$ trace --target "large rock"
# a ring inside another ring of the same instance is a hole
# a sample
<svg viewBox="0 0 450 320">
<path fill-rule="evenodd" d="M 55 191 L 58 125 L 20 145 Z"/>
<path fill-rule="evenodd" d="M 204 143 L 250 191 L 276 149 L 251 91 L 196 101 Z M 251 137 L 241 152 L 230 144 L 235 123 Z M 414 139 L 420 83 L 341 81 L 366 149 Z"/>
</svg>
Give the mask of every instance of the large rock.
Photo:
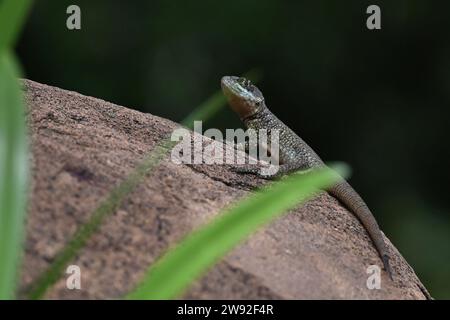
<svg viewBox="0 0 450 320">
<path fill-rule="evenodd" d="M 21 279 L 21 292 L 24 296 L 31 284 L 49 265 L 79 227 L 88 220 L 94 210 L 113 188 L 118 185 L 155 146 L 158 141 L 167 137 L 178 124 L 149 114 L 145 114 L 80 94 L 24 80 L 23 85 L 29 110 L 29 131 L 31 138 L 32 164 L 31 194 L 27 222 L 26 248 Z M 380 259 L 366 232 L 357 219 L 334 198 L 323 192 L 314 199 L 288 213 L 255 234 L 225 257 L 186 293 L 185 298 L 231 299 L 425 299 L 425 290 L 412 269 L 388 239 L 395 279 L 393 283 L 382 271 L 381 290 L 369 290 L 366 285 L 368 265 L 380 264 Z M 175 165 L 167 156 L 125 200 L 118 210 L 109 216 L 71 263 L 80 266 L 82 274 L 82 290 L 67 290 L 65 274 L 47 293 L 45 298 L 120 298 L 132 289 L 147 268 L 168 248 L 189 232 L 216 215 L 221 209 L 249 193 L 256 186 L 265 182 L 251 175 L 237 175 L 226 166 L 214 165 Z"/>
</svg>

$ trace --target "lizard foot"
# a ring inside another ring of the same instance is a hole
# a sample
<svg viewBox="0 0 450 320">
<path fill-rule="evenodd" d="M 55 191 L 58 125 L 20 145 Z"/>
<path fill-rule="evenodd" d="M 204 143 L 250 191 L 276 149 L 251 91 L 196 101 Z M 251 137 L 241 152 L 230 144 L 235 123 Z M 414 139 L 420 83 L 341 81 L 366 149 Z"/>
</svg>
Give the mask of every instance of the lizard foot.
<svg viewBox="0 0 450 320">
<path fill-rule="evenodd" d="M 299 169 L 296 167 L 289 165 L 284 165 L 278 166 L 274 173 L 270 174 L 264 174 L 263 171 L 267 172 L 271 172 L 269 167 L 259 167 L 252 165 L 245 165 L 243 166 L 235 167 L 231 167 L 231 171 L 241 174 L 252 174 L 264 179 L 271 180 L 282 178 L 285 178 L 287 174 L 291 173 L 300 175 L 305 174 L 311 172 L 314 168 L 303 169 Z"/>
</svg>

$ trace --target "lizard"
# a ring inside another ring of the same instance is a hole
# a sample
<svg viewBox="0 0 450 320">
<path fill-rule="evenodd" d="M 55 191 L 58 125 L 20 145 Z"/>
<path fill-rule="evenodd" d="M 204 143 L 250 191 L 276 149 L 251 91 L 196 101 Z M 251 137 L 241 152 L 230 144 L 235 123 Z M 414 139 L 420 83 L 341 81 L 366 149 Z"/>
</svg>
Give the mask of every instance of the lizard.
<svg viewBox="0 0 450 320">
<path fill-rule="evenodd" d="M 270 111 L 260 90 L 246 78 L 233 76 L 224 76 L 221 80 L 221 87 L 230 107 L 239 117 L 247 129 L 253 129 L 257 131 L 261 129 L 272 130 L 277 129 L 279 133 L 279 154 L 278 158 L 279 164 L 278 172 L 271 176 L 260 174 L 258 169 L 254 166 L 235 168 L 237 172 L 254 174 L 267 179 L 277 178 L 292 172 L 303 172 L 326 166 L 325 164 L 312 148 L 301 138 Z M 383 263 L 384 268 L 393 282 L 393 277 L 389 261 L 390 256 L 378 223 L 370 210 L 362 198 L 350 185 L 344 178 L 326 190 L 334 197 L 346 206 L 360 221 L 372 240 Z"/>
</svg>

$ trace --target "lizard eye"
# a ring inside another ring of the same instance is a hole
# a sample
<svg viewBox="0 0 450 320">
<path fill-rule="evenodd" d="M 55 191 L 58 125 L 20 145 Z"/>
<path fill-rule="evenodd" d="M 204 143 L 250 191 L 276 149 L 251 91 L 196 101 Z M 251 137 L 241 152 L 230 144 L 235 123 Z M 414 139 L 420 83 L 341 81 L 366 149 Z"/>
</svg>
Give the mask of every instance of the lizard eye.
<svg viewBox="0 0 450 320">
<path fill-rule="evenodd" d="M 252 91 L 253 88 L 251 83 L 250 80 L 247 79 L 243 77 L 241 77 L 238 80 L 237 79 L 238 83 L 242 85 L 245 88 Z"/>
</svg>

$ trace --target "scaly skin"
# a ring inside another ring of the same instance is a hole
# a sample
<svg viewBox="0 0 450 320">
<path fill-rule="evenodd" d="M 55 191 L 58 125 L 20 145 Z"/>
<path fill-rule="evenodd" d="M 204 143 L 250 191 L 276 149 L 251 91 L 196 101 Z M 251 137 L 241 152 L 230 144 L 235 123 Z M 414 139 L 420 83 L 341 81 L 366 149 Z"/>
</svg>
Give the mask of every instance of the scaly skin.
<svg viewBox="0 0 450 320">
<path fill-rule="evenodd" d="M 278 173 L 270 178 L 278 177 L 284 174 L 294 171 L 301 171 L 326 166 L 318 155 L 297 135 L 271 112 L 267 107 L 263 96 L 259 89 L 248 80 L 244 78 L 229 76 L 224 76 L 221 81 L 222 89 L 228 100 L 230 106 L 239 116 L 246 127 L 257 130 L 261 129 L 265 129 L 269 131 L 275 129 L 279 130 L 279 169 Z M 389 254 L 380 229 L 373 215 L 365 203 L 355 190 L 343 179 L 341 181 L 327 190 L 328 192 L 339 200 L 358 217 L 370 236 L 383 262 L 384 267 L 391 279 L 393 279 L 389 261 Z M 259 175 L 259 170 L 253 166 L 248 168 L 240 169 L 239 172 L 256 174 Z"/>
</svg>

